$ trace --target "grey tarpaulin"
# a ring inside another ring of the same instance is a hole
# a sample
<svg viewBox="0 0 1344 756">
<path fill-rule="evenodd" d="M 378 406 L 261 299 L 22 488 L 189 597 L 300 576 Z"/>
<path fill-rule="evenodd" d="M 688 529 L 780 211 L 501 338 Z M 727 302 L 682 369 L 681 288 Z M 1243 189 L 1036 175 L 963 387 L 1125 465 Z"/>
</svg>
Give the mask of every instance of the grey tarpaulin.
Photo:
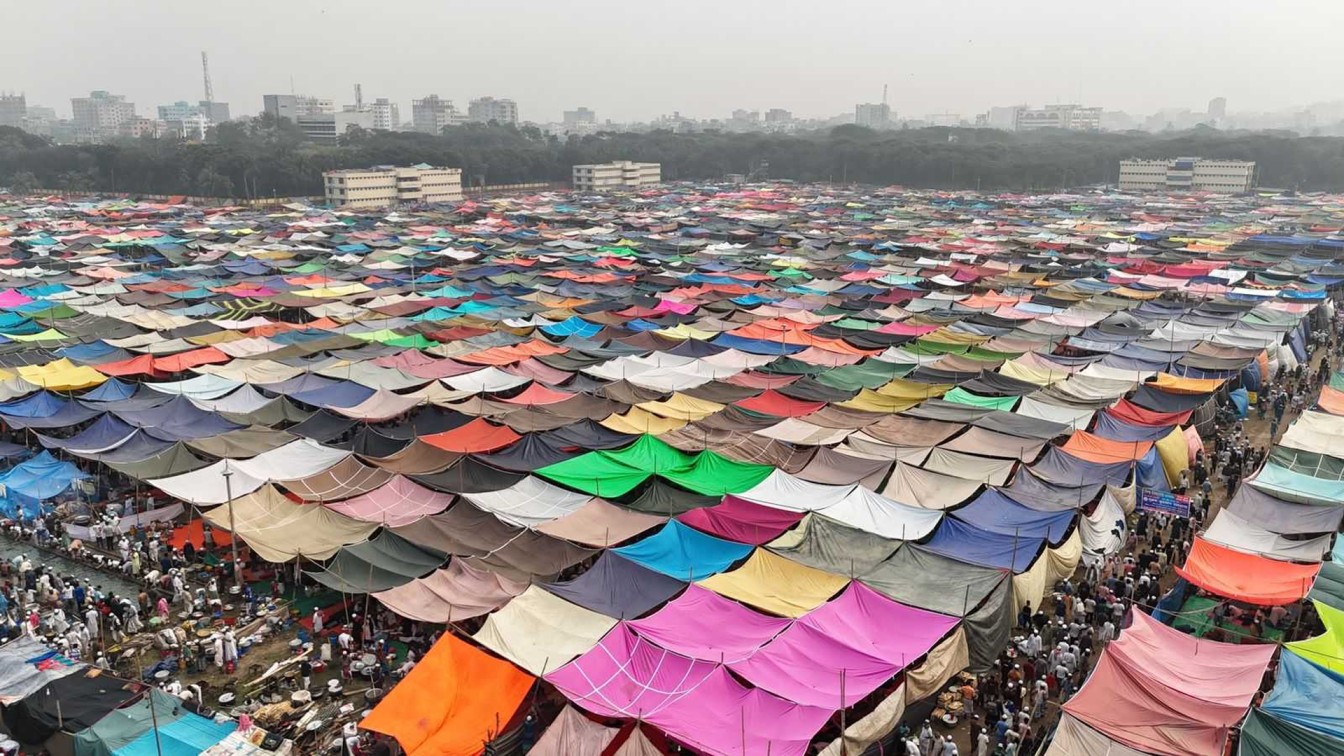
<svg viewBox="0 0 1344 756">
<path fill-rule="evenodd" d="M 898 602 L 953 616 L 963 617 L 971 659 L 971 671 L 978 672 L 989 671 L 1008 642 L 1012 626 L 1011 585 L 1007 571 L 974 566 L 931 553 L 916 545 L 907 544 L 892 556 L 861 576 L 860 581 Z"/>
</svg>

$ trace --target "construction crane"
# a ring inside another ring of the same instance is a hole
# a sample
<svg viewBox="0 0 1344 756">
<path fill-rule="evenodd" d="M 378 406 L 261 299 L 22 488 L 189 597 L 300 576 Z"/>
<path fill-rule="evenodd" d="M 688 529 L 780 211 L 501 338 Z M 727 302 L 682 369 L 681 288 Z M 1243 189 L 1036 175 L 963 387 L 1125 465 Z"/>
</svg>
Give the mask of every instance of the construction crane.
<svg viewBox="0 0 1344 756">
<path fill-rule="evenodd" d="M 214 103 L 213 90 L 208 64 L 208 55 L 206 51 L 202 51 L 201 56 L 203 75 L 205 101 L 208 103 Z"/>
</svg>

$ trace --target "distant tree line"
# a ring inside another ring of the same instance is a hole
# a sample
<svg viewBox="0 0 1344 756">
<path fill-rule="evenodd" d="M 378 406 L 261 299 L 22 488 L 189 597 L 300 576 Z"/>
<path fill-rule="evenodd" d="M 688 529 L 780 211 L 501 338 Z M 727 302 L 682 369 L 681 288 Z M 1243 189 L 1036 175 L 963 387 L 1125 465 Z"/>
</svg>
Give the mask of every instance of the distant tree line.
<svg viewBox="0 0 1344 756">
<path fill-rule="evenodd" d="M 94 145 L 59 145 L 12 128 L 0 127 L 0 185 L 19 191 L 33 188 L 243 197 L 319 195 L 324 170 L 387 164 L 404 165 L 421 163 L 462 168 L 467 185 L 569 180 L 571 165 L 620 159 L 661 162 L 665 180 L 710 180 L 729 174 L 753 174 L 769 178 L 946 189 L 1045 190 L 1115 182 L 1121 158 L 1193 156 L 1256 160 L 1260 186 L 1304 190 L 1344 190 L 1344 137 L 1299 137 L 1289 132 L 1227 132 L 1204 128 L 1174 133 L 1086 133 L 1051 131 L 1013 133 L 989 129 L 934 128 L 881 131 L 851 125 L 801 134 L 626 132 L 557 138 L 529 126 L 473 125 L 446 128 L 441 135 L 353 130 L 332 146 L 309 143 L 291 122 L 264 116 L 216 126 L 203 143 L 147 138 Z"/>
</svg>

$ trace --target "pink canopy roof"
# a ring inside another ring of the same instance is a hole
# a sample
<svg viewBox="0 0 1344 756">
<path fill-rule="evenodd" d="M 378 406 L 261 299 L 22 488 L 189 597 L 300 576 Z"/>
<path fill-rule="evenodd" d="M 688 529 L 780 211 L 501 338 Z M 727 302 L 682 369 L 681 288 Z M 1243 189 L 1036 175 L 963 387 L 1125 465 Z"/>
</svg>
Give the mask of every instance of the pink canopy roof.
<svg viewBox="0 0 1344 756">
<path fill-rule="evenodd" d="M 955 618 L 899 604 L 860 584 L 852 583 L 839 597 L 804 616 L 751 657 L 729 665 L 732 670 L 759 687 L 799 703 L 836 709 L 851 706 L 928 652 L 958 622 Z"/>
<path fill-rule="evenodd" d="M 792 512 L 760 504 L 729 495 L 719 505 L 695 509 L 679 515 L 676 519 L 701 531 L 726 539 L 753 545 L 759 545 L 769 542 L 799 522 L 807 512 Z"/>
<path fill-rule="evenodd" d="M 1223 754 L 1230 729 L 1244 717 L 1275 646 L 1241 646 L 1191 638 L 1161 626 L 1145 614 L 1133 612 L 1134 624 L 1106 649 L 1093 672 L 1078 694 L 1064 705 L 1064 711 L 1113 740 L 1138 750 L 1174 756 L 1196 753 Z"/>
<path fill-rule="evenodd" d="M 791 620 L 763 615 L 697 585 L 690 585 L 681 595 L 648 617 L 630 622 L 630 626 L 642 636 L 665 647 L 692 658 L 731 662 L 749 657 L 788 626 Z"/>
<path fill-rule="evenodd" d="M 829 709 L 795 704 L 763 691 L 742 686 L 719 664 L 675 654 L 641 637 L 625 622 L 613 629 L 592 650 L 545 677 L 574 703 L 599 715 L 639 719 L 654 724 L 674 738 L 708 753 L 744 753 L 803 754 L 812 738 L 832 713 Z"/>
<path fill-rule="evenodd" d="M 368 522 L 376 522 L 388 527 L 396 527 L 407 525 L 420 519 L 446 510 L 455 500 L 455 496 L 438 492 L 420 485 L 401 475 L 396 475 L 383 485 L 372 491 L 349 499 L 323 504 L 329 509 L 352 518 Z"/>
</svg>

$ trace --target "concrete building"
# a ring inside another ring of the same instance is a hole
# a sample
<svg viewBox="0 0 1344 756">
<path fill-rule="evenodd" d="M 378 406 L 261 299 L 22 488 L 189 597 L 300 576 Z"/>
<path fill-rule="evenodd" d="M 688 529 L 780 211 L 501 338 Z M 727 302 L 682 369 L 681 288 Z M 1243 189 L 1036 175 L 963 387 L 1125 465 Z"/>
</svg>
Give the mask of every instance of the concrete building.
<svg viewBox="0 0 1344 756">
<path fill-rule="evenodd" d="M 373 128 L 379 130 L 390 131 L 399 129 L 401 123 L 398 104 L 390 102 L 387 98 L 378 98 L 369 106 L 373 117 Z"/>
<path fill-rule="evenodd" d="M 780 108 L 771 108 L 766 111 L 764 115 L 764 121 L 768 124 L 783 124 L 791 122 L 793 118 L 791 111 Z"/>
<path fill-rule="evenodd" d="M 357 127 L 369 130 L 374 129 L 374 115 L 372 111 L 343 110 L 339 112 L 297 116 L 296 124 L 303 132 L 307 139 L 317 142 L 333 143 L 351 128 Z"/>
<path fill-rule="evenodd" d="M 26 109 L 26 116 L 23 128 L 30 133 L 45 136 L 53 136 L 53 126 L 58 120 L 54 108 L 32 105 L 28 105 Z"/>
<path fill-rule="evenodd" d="M 26 96 L 22 94 L 0 94 L 0 126 L 8 126 L 16 128 L 24 128 L 27 117 L 27 111 Z"/>
<path fill-rule="evenodd" d="M 79 140 L 98 141 L 119 134 L 124 124 L 136 118 L 135 108 L 134 104 L 126 101 L 124 96 L 110 94 L 106 91 L 99 90 L 91 92 L 89 97 L 72 98 L 73 126 Z"/>
<path fill-rule="evenodd" d="M 456 109 L 451 100 L 442 99 L 437 95 L 432 94 L 423 98 L 412 101 L 412 128 L 418 132 L 433 134 L 441 134 L 443 128 L 450 126 L 459 126 L 466 122 L 466 116 Z"/>
<path fill-rule="evenodd" d="M 146 137 L 160 138 L 168 131 L 164 122 L 150 118 L 137 116 L 126 121 L 119 127 L 118 135 L 135 139 Z"/>
<path fill-rule="evenodd" d="M 855 105 L 855 125 L 878 129 L 887 128 L 891 125 L 891 111 L 888 103 L 863 103 Z"/>
<path fill-rule="evenodd" d="M 1210 120 L 1215 125 L 1226 120 L 1227 101 L 1225 97 L 1215 97 L 1209 101 L 1207 108 L 1207 115 Z"/>
<path fill-rule="evenodd" d="M 324 172 L 325 197 L 329 204 L 357 208 L 385 207 L 405 203 L 433 203 L 462 201 L 461 169 L 431 167 L 426 164 L 409 167 L 380 166 L 369 169 L 355 169 Z"/>
<path fill-rule="evenodd" d="M 1018 109 L 1015 118 L 1015 131 L 1030 131 L 1049 128 L 1078 131 L 1099 131 L 1101 126 L 1102 111 L 1101 107 L 1082 107 L 1074 104 L 1048 105 L 1038 109 L 1022 107 Z"/>
<path fill-rule="evenodd" d="M 573 129 L 596 124 L 596 116 L 594 111 L 586 107 L 580 107 L 573 110 L 563 111 L 562 122 L 566 128 Z"/>
<path fill-rule="evenodd" d="M 263 109 L 265 113 L 278 118 L 286 118 L 296 123 L 300 117 L 330 114 L 336 112 L 334 100 L 326 98 L 320 98 L 303 95 L 292 95 L 272 94 L 263 96 Z"/>
<path fill-rule="evenodd" d="M 1123 191 L 1205 191 L 1221 193 L 1239 193 L 1249 191 L 1254 183 L 1255 162 L 1246 161 L 1207 159 L 1195 157 L 1181 157 L 1170 159 L 1133 159 L 1120 161 L 1118 187 Z"/>
<path fill-rule="evenodd" d="M 470 101 L 468 108 L 468 120 L 475 123 L 485 123 L 496 122 L 502 124 L 516 124 L 518 120 L 517 105 L 512 99 L 499 99 L 492 97 L 482 97 Z"/>
<path fill-rule="evenodd" d="M 661 167 L 659 163 L 641 163 L 629 161 L 615 161 L 610 163 L 598 164 L 576 165 L 572 167 L 572 182 L 575 190 L 597 192 L 654 185 L 661 182 Z"/>
</svg>

